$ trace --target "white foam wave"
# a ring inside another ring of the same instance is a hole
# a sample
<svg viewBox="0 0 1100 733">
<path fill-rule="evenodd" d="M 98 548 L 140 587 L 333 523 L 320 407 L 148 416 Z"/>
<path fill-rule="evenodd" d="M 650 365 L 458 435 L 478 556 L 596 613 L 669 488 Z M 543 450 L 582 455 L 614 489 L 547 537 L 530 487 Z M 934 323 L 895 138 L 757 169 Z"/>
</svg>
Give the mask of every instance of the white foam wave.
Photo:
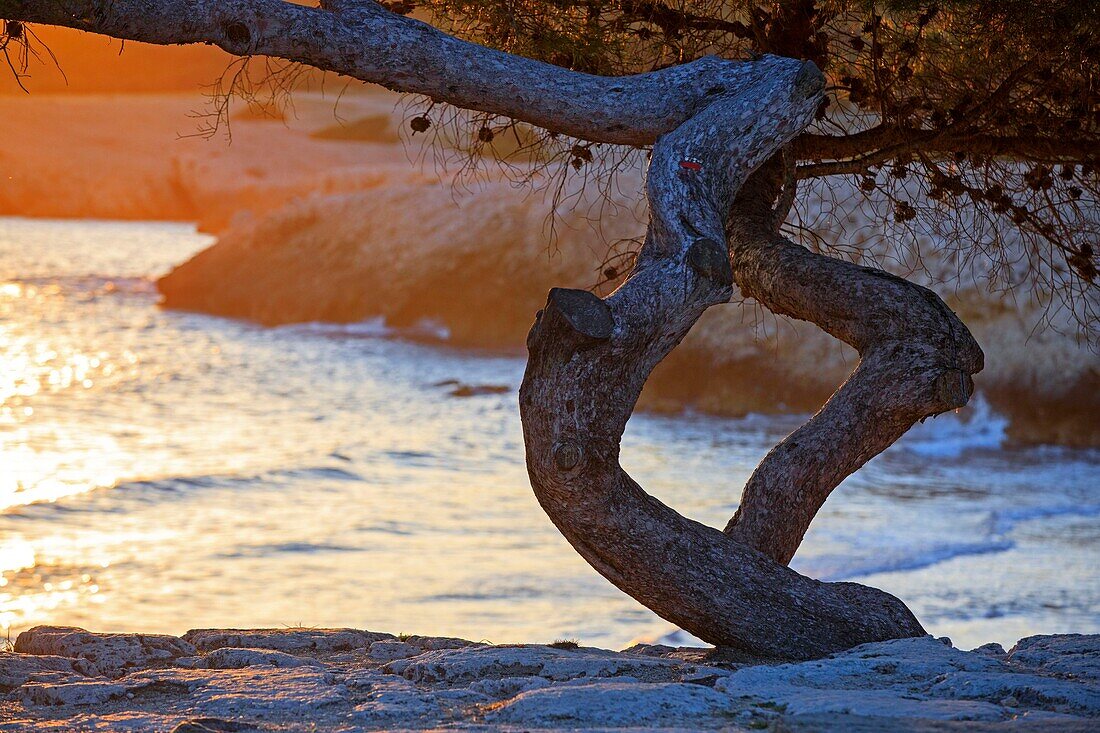
<svg viewBox="0 0 1100 733">
<path fill-rule="evenodd" d="M 957 413 L 946 413 L 917 424 L 898 442 L 893 450 L 903 450 L 923 456 L 953 458 L 972 450 L 996 450 L 1004 445 L 1010 420 L 995 412 L 986 400 L 979 394 L 972 399 L 971 404 Z"/>
<path fill-rule="evenodd" d="M 1012 548 L 1015 544 L 1007 538 L 995 537 L 977 541 L 914 546 L 876 547 L 873 553 L 855 556 L 841 554 L 823 555 L 801 559 L 797 557 L 791 566 L 799 572 L 824 581 L 852 580 L 882 573 L 911 571 L 925 568 L 960 557 L 1002 552 Z"/>
<path fill-rule="evenodd" d="M 994 535 L 1006 535 L 1022 523 L 1036 520 L 1067 516 L 1087 518 L 1100 516 L 1100 504 L 1085 504 L 1083 505 L 1037 506 L 1027 506 L 995 511 L 991 513 L 989 520 L 989 532 Z"/>
<path fill-rule="evenodd" d="M 376 316 L 358 322 L 346 323 L 335 323 L 314 321 L 283 326 L 275 330 L 339 337 L 340 336 L 358 338 L 386 338 L 405 337 L 417 339 L 429 338 L 434 340 L 445 341 L 450 338 L 450 331 L 447 327 L 435 320 L 423 319 L 414 326 L 406 328 L 395 328 L 388 325 L 384 317 Z"/>
</svg>

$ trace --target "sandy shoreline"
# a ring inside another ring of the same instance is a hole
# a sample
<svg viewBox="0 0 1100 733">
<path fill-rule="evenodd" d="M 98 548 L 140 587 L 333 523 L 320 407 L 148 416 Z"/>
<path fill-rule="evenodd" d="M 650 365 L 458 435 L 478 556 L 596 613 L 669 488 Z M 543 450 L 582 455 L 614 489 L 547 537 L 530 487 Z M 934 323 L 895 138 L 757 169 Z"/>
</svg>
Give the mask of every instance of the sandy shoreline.
<svg viewBox="0 0 1100 733">
<path fill-rule="evenodd" d="M 18 636 L 14 651 L 0 654 L 0 732 L 9 733 L 37 730 L 201 733 L 205 731 L 538 730 L 967 730 L 1094 730 L 1100 717 L 1100 635 L 1029 636 L 1007 652 L 995 644 L 964 653 L 945 640 L 926 637 L 868 644 L 821 660 L 792 664 L 740 658 L 728 651 L 641 645 L 619 652 L 579 647 L 573 642 L 496 646 L 449 638 L 389 634 L 348 629 L 193 630 L 181 637 L 140 634 L 97 634 L 70 627 L 38 627 Z"/>
</svg>

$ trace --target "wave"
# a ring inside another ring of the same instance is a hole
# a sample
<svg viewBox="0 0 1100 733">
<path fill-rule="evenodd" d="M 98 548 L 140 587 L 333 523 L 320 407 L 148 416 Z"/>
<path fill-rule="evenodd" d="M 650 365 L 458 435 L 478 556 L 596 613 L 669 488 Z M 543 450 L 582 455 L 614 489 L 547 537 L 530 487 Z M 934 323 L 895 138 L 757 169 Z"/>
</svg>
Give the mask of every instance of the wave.
<svg viewBox="0 0 1100 733">
<path fill-rule="evenodd" d="M 241 546 L 233 550 L 216 554 L 217 559 L 225 559 L 259 558 L 282 554 L 309 554 L 362 552 L 364 548 L 326 543 L 300 542 L 285 542 L 281 543 L 265 543 Z"/>
<path fill-rule="evenodd" d="M 1100 516 L 1100 504 L 1018 507 L 991 512 L 988 522 L 988 531 L 995 535 L 1005 535 L 1010 533 L 1019 525 L 1027 522 L 1058 517 L 1068 517 L 1091 518 Z"/>
<path fill-rule="evenodd" d="M 281 468 L 249 473 L 219 472 L 126 480 L 110 486 L 90 486 L 88 490 L 34 502 L 12 506 L 0 511 L 3 517 L 18 519 L 63 514 L 87 513 L 110 514 L 126 512 L 133 504 L 154 504 L 191 494 L 197 491 L 249 487 L 275 488 L 285 483 L 287 479 L 299 479 L 303 478 L 334 481 L 363 481 L 360 475 L 339 466 L 314 465 L 310 466 Z"/>
<path fill-rule="evenodd" d="M 965 412 L 956 413 L 946 413 L 917 424 L 895 445 L 895 450 L 902 450 L 922 456 L 946 458 L 955 458 L 971 450 L 995 450 L 1004 446 L 1008 439 L 1009 419 L 993 409 L 984 395 L 978 394 L 972 399 Z"/>
<path fill-rule="evenodd" d="M 926 544 L 922 543 L 900 544 L 893 546 L 876 545 L 862 552 L 846 554 L 829 554 L 795 558 L 792 567 L 802 573 L 826 581 L 849 581 L 882 573 L 914 571 L 934 566 L 961 557 L 999 553 L 1011 550 L 1017 545 L 1011 534 L 1020 525 L 1028 522 L 1059 517 L 1094 518 L 1100 515 L 1100 504 L 1075 504 L 1052 506 L 1026 506 L 992 510 L 984 524 L 984 537 L 970 541 Z"/>
<path fill-rule="evenodd" d="M 1016 544 L 1009 539 L 993 538 L 971 542 L 947 543 L 909 547 L 875 547 L 873 553 L 866 555 L 822 555 L 792 562 L 792 567 L 801 573 L 825 581 L 847 581 L 883 573 L 912 571 L 927 568 L 960 557 L 998 553 L 1012 549 Z"/>
<path fill-rule="evenodd" d="M 399 338 L 415 340 L 447 341 L 451 335 L 450 330 L 437 320 L 425 318 L 410 326 L 402 328 L 388 326 L 384 316 L 374 316 L 359 321 L 347 323 L 336 323 L 313 321 L 284 325 L 274 330 L 300 334 L 355 338 Z"/>
<path fill-rule="evenodd" d="M 159 293 L 154 279 L 147 277 L 130 277 L 93 274 L 7 278 L 4 283 L 18 286 L 24 290 L 31 289 L 41 292 L 49 293 L 53 291 L 67 295 L 99 296 L 108 295 L 137 296 L 154 297 Z"/>
</svg>

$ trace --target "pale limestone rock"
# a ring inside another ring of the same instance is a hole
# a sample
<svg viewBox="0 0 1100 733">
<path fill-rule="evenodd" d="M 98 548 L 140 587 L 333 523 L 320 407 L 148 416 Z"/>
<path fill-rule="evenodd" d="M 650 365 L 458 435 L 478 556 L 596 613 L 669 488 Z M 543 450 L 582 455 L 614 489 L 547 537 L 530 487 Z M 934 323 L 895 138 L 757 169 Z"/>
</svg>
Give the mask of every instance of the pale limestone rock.
<svg viewBox="0 0 1100 733">
<path fill-rule="evenodd" d="M 167 669 L 137 672 L 120 681 L 135 691 L 152 685 L 160 690 L 177 689 L 185 699 L 189 712 L 211 717 L 258 719 L 296 718 L 316 716 L 330 708 L 348 704 L 347 687 L 337 683 L 334 674 L 309 666 L 282 668 L 255 666 L 238 669 L 210 670 Z"/>
<path fill-rule="evenodd" d="M 171 733 L 234 733 L 258 730 L 254 725 L 216 718 L 196 718 L 182 722 L 173 728 Z"/>
<path fill-rule="evenodd" d="M 82 680 L 62 684 L 30 682 L 22 686 L 18 691 L 25 702 L 35 705 L 68 706 L 81 706 L 100 705 L 114 699 L 124 697 L 132 688 L 124 683 L 102 680 Z"/>
<path fill-rule="evenodd" d="M 415 635 L 405 635 L 401 640 L 422 650 L 429 651 L 448 649 L 457 649 L 478 646 L 488 646 L 481 642 L 474 642 L 462 639 L 451 637 L 439 637 Z"/>
<path fill-rule="evenodd" d="M 1018 712 L 1005 707 L 1025 707 L 1046 711 L 1100 715 L 1100 692 L 1095 685 L 1034 674 L 986 655 L 958 651 L 928 637 L 864 645 L 827 659 L 797 664 L 748 667 L 718 681 L 714 687 L 733 696 L 761 700 L 793 715 L 840 713 L 867 716 L 913 717 L 954 720 L 1003 720 Z"/>
<path fill-rule="evenodd" d="M 994 649 L 963 653 L 929 637 L 864 645 L 826 659 L 796 664 L 750 666 L 741 660 L 736 671 L 689 663 L 673 655 L 656 657 L 581 648 L 468 645 L 423 652 L 421 639 L 363 641 L 367 632 L 313 631 L 303 640 L 296 631 L 221 632 L 207 642 L 258 640 L 303 650 L 295 653 L 274 649 L 224 645 L 199 656 L 175 659 L 174 666 L 132 671 L 118 679 L 87 679 L 72 672 L 89 659 L 9 654 L 10 678 L 19 684 L 0 704 L 0 733 L 57 733 L 89 730 L 105 733 L 229 733 L 230 728 L 287 733 L 446 729 L 522 731 L 583 730 L 620 731 L 742 731 L 767 726 L 786 731 L 920 731 L 924 733 L 1047 731 L 1074 733 L 1097 730 L 1096 680 L 1068 670 L 1088 670 L 1096 660 L 1097 637 L 1038 637 L 1021 641 L 1009 657 Z M 368 653 L 373 644 L 407 644 L 421 654 L 380 665 Z M 355 642 L 357 649 L 327 654 L 324 650 Z M 102 644 L 101 635 L 88 635 L 90 645 Z M 27 670 L 22 665 L 27 659 L 42 663 Z M 703 655 L 711 662 L 722 655 Z"/>
<path fill-rule="evenodd" d="M 422 648 L 406 642 L 384 640 L 372 643 L 366 655 L 372 660 L 379 662 L 387 662 L 416 656 L 425 652 Z"/>
<path fill-rule="evenodd" d="M 238 669 L 252 666 L 265 665 L 284 668 L 306 666 L 321 666 L 320 662 L 315 659 L 296 656 L 282 652 L 268 649 L 256 649 L 229 647 L 223 647 L 211 651 L 202 657 L 196 657 L 194 665 L 180 665 L 209 669 Z"/>
<path fill-rule="evenodd" d="M 499 679 L 486 679 L 478 680 L 471 684 L 469 689 L 483 694 L 497 700 L 503 700 L 514 697 L 519 694 L 528 690 L 544 688 L 553 684 L 545 678 L 536 676 L 527 676 L 525 677 L 506 677 Z"/>
<path fill-rule="evenodd" d="M 74 627 L 38 626 L 20 634 L 15 642 L 15 652 L 38 655 L 52 655 L 76 659 L 75 668 L 84 674 L 117 677 L 129 670 L 169 664 L 178 657 L 195 655 L 195 647 L 178 637 L 152 634 L 111 634 L 93 633 Z"/>
<path fill-rule="evenodd" d="M 1100 683 L 1053 678 L 1020 671 L 957 673 L 949 674 L 926 690 L 931 697 L 941 698 L 985 700 L 1014 708 L 1027 707 L 1067 713 L 1100 716 Z"/>
<path fill-rule="evenodd" d="M 429 725 L 448 718 L 461 717 L 462 712 L 475 705 L 491 702 L 489 696 L 470 689 L 446 689 L 436 690 L 424 689 L 401 677 L 382 673 L 376 670 L 361 670 L 346 676 L 344 683 L 356 700 L 362 701 L 355 705 L 352 716 L 356 723 L 362 725 Z"/>
<path fill-rule="evenodd" d="M 630 675 L 649 681 L 667 681 L 678 679 L 682 665 L 666 659 L 631 656 L 595 649 L 561 650 L 539 645 L 521 646 L 475 647 L 432 652 L 410 659 L 392 662 L 384 667 L 385 671 L 401 675 L 415 682 L 424 684 L 441 683 L 452 684 L 477 680 L 510 677 L 539 676 L 558 681 L 584 677 L 591 678 Z"/>
<path fill-rule="evenodd" d="M 1020 640 L 1008 654 L 1009 661 L 1047 673 L 1073 677 L 1100 679 L 1100 635 L 1059 634 L 1044 636 L 1031 636 Z"/>
<path fill-rule="evenodd" d="M 487 715 L 488 720 L 526 726 L 569 727 L 601 727 L 654 726 L 663 723 L 682 725 L 726 715 L 733 710 L 731 699 L 710 688 L 694 684 L 672 683 L 643 684 L 618 682 L 595 682 L 590 684 L 545 687 L 524 692 L 501 705 Z"/>
<path fill-rule="evenodd" d="M 18 653 L 0 652 L 0 691 L 18 687 L 32 680 L 41 681 L 54 681 L 67 676 L 72 676 L 77 673 L 73 665 L 73 660 L 59 656 L 22 654 Z"/>
<path fill-rule="evenodd" d="M 367 648 L 374 642 L 386 639 L 394 639 L 393 635 L 352 629 L 273 629 L 251 630 L 221 629 L 196 629 L 184 634 L 183 639 L 191 643 L 199 650 L 205 652 L 224 647 L 260 649 L 270 649 L 291 654 L 329 654 Z"/>
<path fill-rule="evenodd" d="M 1002 645 L 998 643 L 992 642 L 980 646 L 970 651 L 974 653 L 999 659 L 1004 659 L 1007 654 Z"/>
<path fill-rule="evenodd" d="M 133 711 L 121 711 L 110 713 L 96 713 L 74 712 L 73 708 L 57 708 L 55 718 L 33 717 L 4 718 L 4 710 L 0 707 L 0 733 L 70 733 L 92 731 L 107 733 L 165 733 L 172 730 L 180 719 L 179 715 Z M 40 711 L 50 709 L 34 708 Z M 242 730 L 259 730 L 254 728 Z"/>
</svg>

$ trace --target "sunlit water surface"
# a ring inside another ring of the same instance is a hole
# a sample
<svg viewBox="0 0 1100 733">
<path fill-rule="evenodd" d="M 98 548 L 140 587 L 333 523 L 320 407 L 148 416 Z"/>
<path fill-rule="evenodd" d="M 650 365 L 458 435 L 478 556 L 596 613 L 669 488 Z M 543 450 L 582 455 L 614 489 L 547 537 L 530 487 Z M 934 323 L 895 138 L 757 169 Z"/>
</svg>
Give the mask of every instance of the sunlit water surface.
<svg viewBox="0 0 1100 733">
<path fill-rule="evenodd" d="M 526 479 L 516 400 L 523 359 L 464 352 L 396 338 L 377 325 L 262 328 L 240 322 L 159 310 L 152 278 L 212 241 L 184 225 L 0 220 L 0 633 L 53 622 L 103 630 L 183 631 L 192 627 L 343 626 L 511 642 L 573 638 L 610 648 L 667 633 L 671 627 L 604 581 L 573 552 L 536 504 Z M 966 414 L 931 420 L 834 492 L 799 552 L 795 567 L 818 578 L 856 580 L 886 589 L 907 601 L 931 632 L 967 646 L 1043 632 L 1100 632 L 1100 453 L 1087 451 L 1002 448 L 1003 423 L 980 405 Z M 623 463 L 650 492 L 693 518 L 721 527 L 731 514 L 752 467 L 798 420 L 757 417 L 736 420 L 636 415 L 626 434 Z M 464 398 L 449 397 L 445 380 L 510 386 L 509 392 Z"/>
</svg>

